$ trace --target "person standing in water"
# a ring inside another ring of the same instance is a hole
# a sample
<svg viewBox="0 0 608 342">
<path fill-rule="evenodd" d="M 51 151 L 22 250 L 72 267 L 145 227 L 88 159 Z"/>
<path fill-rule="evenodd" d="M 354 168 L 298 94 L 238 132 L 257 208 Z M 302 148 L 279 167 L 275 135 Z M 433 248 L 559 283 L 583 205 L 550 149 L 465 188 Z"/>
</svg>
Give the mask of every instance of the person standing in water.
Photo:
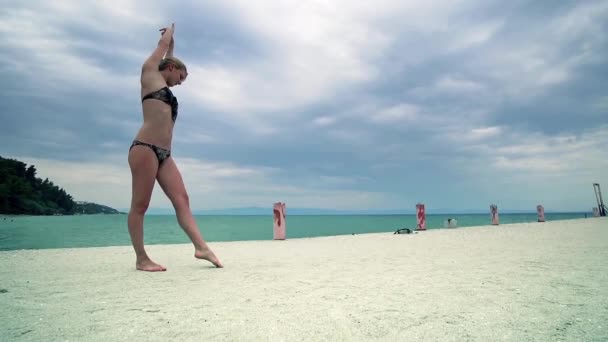
<svg viewBox="0 0 608 342">
<path fill-rule="evenodd" d="M 204 241 L 191 211 L 187 192 L 180 172 L 171 155 L 172 132 L 178 113 L 178 101 L 169 88 L 183 84 L 188 75 L 187 69 L 183 62 L 173 56 L 174 44 L 173 36 L 175 25 L 161 29 L 161 38 L 156 48 L 143 64 L 141 72 L 141 97 L 143 113 L 143 123 L 129 149 L 128 160 L 132 177 L 132 194 L 131 205 L 128 217 L 128 229 L 136 256 L 136 269 L 144 271 L 166 271 L 166 267 L 156 263 L 148 256 L 144 248 L 143 233 L 144 216 L 149 204 L 156 180 L 175 208 L 178 223 L 193 243 L 195 251 L 194 256 L 199 259 L 207 260 L 217 267 L 223 267 L 219 260 Z"/>
</svg>

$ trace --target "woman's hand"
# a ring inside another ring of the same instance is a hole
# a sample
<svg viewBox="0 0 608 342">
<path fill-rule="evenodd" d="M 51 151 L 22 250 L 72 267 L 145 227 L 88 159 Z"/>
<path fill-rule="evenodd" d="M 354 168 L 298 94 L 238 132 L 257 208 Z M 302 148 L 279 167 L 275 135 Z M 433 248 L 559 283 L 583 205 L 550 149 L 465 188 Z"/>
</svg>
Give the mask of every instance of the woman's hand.
<svg viewBox="0 0 608 342">
<path fill-rule="evenodd" d="M 159 30 L 161 33 L 161 37 L 163 37 L 168 32 L 171 36 L 169 47 L 165 56 L 167 57 L 171 57 L 173 56 L 174 44 L 174 40 L 173 36 L 174 30 L 174 23 L 172 23 L 172 25 L 170 29 L 166 28 L 162 28 Z"/>
<path fill-rule="evenodd" d="M 164 27 L 166 28 L 162 28 L 158 31 L 161 31 L 161 36 L 165 34 L 168 30 L 168 28 Z M 173 22 L 170 29 L 170 34 L 172 35 L 174 31 L 174 28 L 175 26 Z"/>
</svg>

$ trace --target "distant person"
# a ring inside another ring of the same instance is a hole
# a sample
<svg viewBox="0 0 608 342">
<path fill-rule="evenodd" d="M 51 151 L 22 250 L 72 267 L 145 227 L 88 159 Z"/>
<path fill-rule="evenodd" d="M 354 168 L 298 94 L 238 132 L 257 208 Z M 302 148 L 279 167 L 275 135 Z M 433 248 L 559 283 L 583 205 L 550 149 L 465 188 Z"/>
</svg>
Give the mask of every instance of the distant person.
<svg viewBox="0 0 608 342">
<path fill-rule="evenodd" d="M 128 160 L 132 176 L 132 197 L 128 220 L 128 228 L 136 256 L 136 269 L 144 271 L 166 271 L 165 267 L 153 261 L 147 254 L 144 247 L 143 230 L 144 216 L 149 204 L 156 180 L 166 195 L 171 201 L 175 209 L 178 222 L 193 243 L 195 249 L 194 256 L 208 261 L 217 267 L 223 267 L 219 260 L 204 241 L 190 209 L 188 196 L 180 173 L 171 155 L 172 132 L 178 113 L 178 102 L 169 88 L 183 83 L 188 75 L 186 66 L 177 58 L 173 56 L 174 44 L 173 34 L 175 27 L 173 23 L 170 28 L 161 28 L 161 38 L 156 48 L 143 64 L 141 72 L 141 98 L 143 110 L 143 124 L 129 149 Z"/>
</svg>

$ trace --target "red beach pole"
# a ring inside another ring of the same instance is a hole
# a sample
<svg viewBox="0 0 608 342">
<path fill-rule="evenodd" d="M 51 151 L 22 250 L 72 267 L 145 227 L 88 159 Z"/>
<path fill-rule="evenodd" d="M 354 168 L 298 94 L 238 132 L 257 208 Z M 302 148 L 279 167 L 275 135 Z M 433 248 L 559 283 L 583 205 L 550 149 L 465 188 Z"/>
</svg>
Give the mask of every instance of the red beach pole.
<svg viewBox="0 0 608 342">
<path fill-rule="evenodd" d="M 417 229 L 415 230 L 426 230 L 425 204 L 419 203 L 416 205 L 417 219 Z"/>
</svg>

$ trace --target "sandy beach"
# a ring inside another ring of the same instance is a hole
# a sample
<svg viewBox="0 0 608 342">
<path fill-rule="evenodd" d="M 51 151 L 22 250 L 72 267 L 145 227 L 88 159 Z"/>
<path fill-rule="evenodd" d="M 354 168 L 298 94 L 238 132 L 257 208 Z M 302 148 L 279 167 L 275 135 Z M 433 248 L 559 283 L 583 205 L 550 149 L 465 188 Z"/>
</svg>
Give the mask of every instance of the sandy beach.
<svg viewBox="0 0 608 342">
<path fill-rule="evenodd" d="M 272 241 L 225 242 L 210 244 L 226 267 L 220 270 L 194 258 L 191 245 L 152 245 L 147 249 L 152 258 L 168 267 L 167 273 L 148 273 L 135 271 L 132 247 L 0 251 L 0 341 L 608 341 L 608 220 L 604 218 L 433 230 L 406 235 L 368 234 Z"/>
</svg>

